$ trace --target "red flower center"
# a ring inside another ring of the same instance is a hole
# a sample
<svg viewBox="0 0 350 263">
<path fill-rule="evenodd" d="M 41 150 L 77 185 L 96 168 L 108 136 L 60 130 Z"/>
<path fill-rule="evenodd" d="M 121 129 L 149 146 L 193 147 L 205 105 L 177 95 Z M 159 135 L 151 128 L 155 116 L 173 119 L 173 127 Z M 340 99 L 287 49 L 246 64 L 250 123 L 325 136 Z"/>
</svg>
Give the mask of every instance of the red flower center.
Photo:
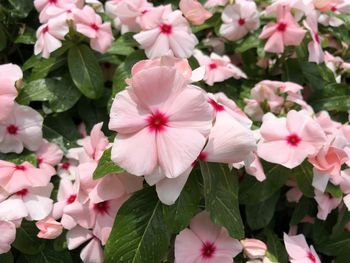
<svg viewBox="0 0 350 263">
<path fill-rule="evenodd" d="M 308 252 L 308 256 L 307 257 L 314 263 L 316 263 L 316 259 L 314 255 L 310 252 Z"/>
<path fill-rule="evenodd" d="M 96 213 L 103 215 L 108 213 L 109 207 L 110 209 L 108 201 L 103 201 L 105 202 L 102 202 L 94 204 L 93 209 L 94 209 Z"/>
<path fill-rule="evenodd" d="M 224 111 L 225 110 L 224 106 L 218 103 L 214 100 L 213 99 L 209 99 L 208 101 L 214 109 L 216 112 Z"/>
<path fill-rule="evenodd" d="M 172 32 L 172 26 L 168 24 L 161 24 L 160 27 L 161 32 L 165 34 L 171 34 Z"/>
<path fill-rule="evenodd" d="M 47 26 L 45 26 L 43 30 L 43 33 L 47 33 L 49 31 L 49 27 Z"/>
<path fill-rule="evenodd" d="M 293 134 L 288 135 L 286 139 L 288 144 L 292 145 L 290 146 L 296 146 L 294 147 L 299 146 L 297 145 L 301 142 L 301 138 L 298 135 L 293 133 Z"/>
<path fill-rule="evenodd" d="M 217 64 L 215 63 L 210 63 L 209 66 L 210 69 L 212 70 L 217 68 Z"/>
<path fill-rule="evenodd" d="M 49 0 L 49 3 L 52 4 L 56 4 L 57 2 L 57 0 Z"/>
<path fill-rule="evenodd" d="M 15 193 L 17 196 L 21 196 L 22 197 L 26 195 L 27 195 L 28 191 L 28 189 L 23 189 Z"/>
<path fill-rule="evenodd" d="M 99 26 L 95 23 L 91 24 L 90 27 L 96 31 L 100 30 L 99 29 Z"/>
<path fill-rule="evenodd" d="M 68 170 L 70 166 L 70 163 L 69 162 L 65 162 L 61 164 L 61 168 L 65 170 Z"/>
<path fill-rule="evenodd" d="M 332 6 L 331 9 L 332 12 L 338 11 L 337 10 L 336 6 Z"/>
<path fill-rule="evenodd" d="M 15 169 L 18 170 L 25 171 L 26 169 L 26 167 L 22 165 L 16 165 Z"/>
<path fill-rule="evenodd" d="M 320 41 L 318 33 L 314 33 L 314 37 L 316 42 L 319 43 L 320 43 Z"/>
<path fill-rule="evenodd" d="M 12 125 L 7 126 L 7 132 L 12 135 L 16 135 L 18 131 L 18 127 L 14 125 L 10 124 Z"/>
<path fill-rule="evenodd" d="M 150 115 L 146 120 L 148 122 L 148 126 L 150 130 L 150 131 L 154 132 L 153 131 L 157 132 L 164 131 L 167 125 L 168 121 L 168 117 L 163 113 L 157 110 L 154 114 Z"/>
<path fill-rule="evenodd" d="M 42 164 L 43 162 L 43 158 L 39 157 L 38 159 L 37 157 L 37 161 L 38 165 Z"/>
<path fill-rule="evenodd" d="M 143 15 L 149 12 L 149 10 L 144 10 L 140 13 Z"/>
<path fill-rule="evenodd" d="M 208 259 L 208 258 L 212 258 L 215 252 L 216 248 L 214 244 L 214 243 L 208 241 L 204 243 L 203 242 L 202 250 L 201 248 L 201 253 L 202 257 Z"/>
<path fill-rule="evenodd" d="M 242 26 L 246 23 L 245 19 L 241 18 L 238 20 L 238 24 L 241 26 Z"/>
<path fill-rule="evenodd" d="M 278 23 L 277 28 L 278 31 L 282 32 L 286 31 L 287 25 L 287 24 L 283 22 L 279 22 L 281 23 Z"/>
<path fill-rule="evenodd" d="M 73 194 L 71 195 L 67 198 L 66 203 L 69 204 L 73 203 L 76 199 L 77 195 Z"/>
</svg>

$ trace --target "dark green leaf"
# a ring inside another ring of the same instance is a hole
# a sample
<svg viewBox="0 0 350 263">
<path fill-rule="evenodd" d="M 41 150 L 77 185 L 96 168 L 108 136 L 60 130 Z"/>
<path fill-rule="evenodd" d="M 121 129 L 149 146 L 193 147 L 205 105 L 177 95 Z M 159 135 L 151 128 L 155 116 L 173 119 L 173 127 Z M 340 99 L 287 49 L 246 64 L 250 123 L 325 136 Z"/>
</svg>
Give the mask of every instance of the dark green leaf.
<svg viewBox="0 0 350 263">
<path fill-rule="evenodd" d="M 35 44 L 36 39 L 35 30 L 29 27 L 26 27 L 23 33 L 22 33 L 16 38 L 15 43 L 20 44 L 26 44 L 30 45 Z"/>
<path fill-rule="evenodd" d="M 267 238 L 268 255 L 267 256 L 272 262 L 285 263 L 289 262 L 288 261 L 288 255 L 283 244 L 275 233 L 268 229 L 264 229 L 264 233 Z M 277 260 L 277 261 L 274 260 L 278 259 Z"/>
<path fill-rule="evenodd" d="M 265 227 L 269 224 L 273 217 L 275 211 L 275 207 L 279 198 L 280 194 L 281 193 L 277 192 L 268 199 L 260 203 L 246 206 L 245 209 L 247 221 L 248 224 L 251 229 L 254 230 L 260 229 Z"/>
<path fill-rule="evenodd" d="M 33 63 L 34 63 L 31 75 L 28 79 L 28 81 L 31 81 L 45 78 L 52 71 L 60 67 L 66 63 L 66 58 L 62 56 L 60 57 L 51 56 L 50 58 L 37 60 L 33 59 Z"/>
<path fill-rule="evenodd" d="M 6 154 L 0 153 L 0 160 L 4 160 L 17 164 L 21 164 L 26 161 L 34 165 L 35 166 L 37 166 L 37 159 L 35 154 L 27 150 L 24 150 L 21 154 L 11 153 Z"/>
<path fill-rule="evenodd" d="M 127 56 L 134 52 L 134 48 L 132 47 L 137 47 L 138 44 L 137 43 L 134 39 L 133 37 L 134 33 L 129 32 L 120 36 L 117 40 L 113 42 L 111 47 L 108 51 L 108 53 L 116 55 L 120 55 Z"/>
<path fill-rule="evenodd" d="M 0 27 L 0 51 L 4 50 L 6 48 L 7 44 L 7 37 L 1 25 Z"/>
<path fill-rule="evenodd" d="M 343 193 L 339 186 L 333 185 L 332 183 L 328 183 L 328 184 L 326 188 L 326 192 L 330 193 L 333 197 L 337 198 L 341 198 L 343 195 Z"/>
<path fill-rule="evenodd" d="M 15 0 L 9 0 L 9 2 L 12 6 L 13 7 L 12 14 L 15 16 L 23 18 L 27 17 L 29 13 L 33 8 L 33 1 Z"/>
<path fill-rule="evenodd" d="M 292 215 L 290 223 L 290 225 L 296 225 L 307 215 L 311 216 L 315 215 L 317 209 L 316 208 L 315 201 L 312 199 L 303 196 L 298 203 L 297 203 Z"/>
<path fill-rule="evenodd" d="M 239 44 L 237 48 L 235 48 L 235 52 L 238 53 L 242 53 L 250 49 L 255 48 L 259 46 L 259 40 L 256 35 L 252 35 L 248 37 L 243 39 L 243 41 Z"/>
<path fill-rule="evenodd" d="M 68 65 L 70 73 L 74 83 L 83 94 L 87 97 L 91 99 L 96 99 L 102 96 L 104 86 L 103 81 L 102 70 L 93 51 L 87 46 L 82 44 L 78 46 L 74 46 L 69 50 L 68 55 Z"/>
<path fill-rule="evenodd" d="M 170 241 L 170 236 L 163 220 L 162 206 L 153 188 L 148 187 L 136 193 L 128 200 L 124 204 L 119 210 L 110 236 L 105 248 L 105 263 L 121 262 L 134 263 L 150 263 L 161 262 L 162 258 L 166 255 Z"/>
<path fill-rule="evenodd" d="M 113 148 L 107 148 L 109 149 L 105 150 L 101 158 L 100 159 L 97 167 L 93 174 L 93 178 L 96 179 L 102 178 L 103 177 L 111 173 L 120 173 L 125 172 L 124 169 L 123 169 L 114 163 L 111 159 L 111 149 Z"/>
<path fill-rule="evenodd" d="M 213 163 L 201 162 L 200 164 L 204 185 L 204 191 L 206 210 L 210 213 L 212 221 L 216 224 L 226 227 L 232 237 L 239 239 L 244 238 L 244 228 L 240 213 L 238 201 L 238 181 L 237 174 L 230 172 L 228 165 Z"/>
<path fill-rule="evenodd" d="M 246 176 L 243 180 L 240 185 L 240 203 L 245 204 L 254 204 L 259 203 L 267 199 L 280 189 L 284 185 L 287 180 L 291 170 L 288 169 L 280 165 L 274 165 L 263 163 L 264 169 L 266 176 L 266 180 L 262 182 L 257 181 L 253 176 Z"/>
<path fill-rule="evenodd" d="M 11 254 L 11 250 L 10 252 L 4 254 L 0 254 L 0 262 L 3 263 L 12 263 L 14 262 L 14 258 L 12 252 Z"/>
<path fill-rule="evenodd" d="M 36 236 L 39 231 L 37 227 L 35 226 L 34 222 L 24 221 L 23 221 L 20 228 L 17 229 L 16 235 L 16 239 L 12 245 L 14 247 L 21 252 L 28 255 L 35 255 L 39 253 L 44 247 L 45 246 L 44 241 L 43 239 L 40 239 Z"/>
<path fill-rule="evenodd" d="M 298 187 L 303 194 L 308 197 L 313 197 L 314 195 L 314 187 L 312 186 L 313 174 L 313 168 L 311 164 L 307 162 L 303 162 L 302 164 L 293 169 L 293 172 L 296 176 Z"/>
<path fill-rule="evenodd" d="M 189 225 L 190 221 L 197 212 L 199 203 L 201 198 L 200 175 L 194 171 L 193 171 L 189 177 L 184 188 L 181 193 L 175 204 L 168 206 L 164 206 L 164 212 L 165 216 L 168 226 L 172 231 L 172 233 L 178 233 L 182 230 Z"/>
</svg>

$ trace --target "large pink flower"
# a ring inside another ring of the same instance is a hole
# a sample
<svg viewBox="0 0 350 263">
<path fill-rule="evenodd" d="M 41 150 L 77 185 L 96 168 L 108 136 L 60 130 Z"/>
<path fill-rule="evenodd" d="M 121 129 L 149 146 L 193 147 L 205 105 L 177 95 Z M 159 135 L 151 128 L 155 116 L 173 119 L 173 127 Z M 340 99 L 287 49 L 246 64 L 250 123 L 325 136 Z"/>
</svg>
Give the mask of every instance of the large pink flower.
<svg viewBox="0 0 350 263">
<path fill-rule="evenodd" d="M 325 142 L 326 138 L 324 133 L 318 123 L 311 118 L 305 111 L 301 111 L 297 112 L 293 110 L 287 113 L 287 117 L 277 118 L 272 114 L 268 114 L 264 116 L 263 123 L 260 131 L 262 138 L 258 145 L 258 150 L 257 152 L 259 156 L 269 162 L 280 164 L 288 168 L 293 168 L 299 165 L 309 156 L 316 154 Z"/>
<path fill-rule="evenodd" d="M 11 64 L 0 65 L 0 103 L 1 107 L 0 114 L 0 121 L 6 118 L 10 114 L 13 109 L 14 105 L 14 101 L 17 95 L 17 90 L 15 86 L 16 81 L 22 79 L 23 75 L 21 69 L 17 65 Z"/>
<path fill-rule="evenodd" d="M 255 1 L 250 1 L 242 0 L 240 1 L 236 1 L 235 5 L 230 5 L 226 6 L 222 14 L 223 23 L 220 28 L 220 34 L 229 40 L 234 41 L 240 39 L 246 35 L 249 31 L 253 31 L 259 27 L 259 15 Z"/>
<path fill-rule="evenodd" d="M 11 152 L 20 153 L 22 152 L 24 147 L 32 151 L 38 150 L 42 142 L 42 127 L 43 119 L 41 115 L 30 107 L 15 104 L 13 111 L 6 119 L 0 122 L 0 152 L 7 153 Z"/>
<path fill-rule="evenodd" d="M 197 0 L 181 0 L 179 4 L 179 9 L 183 12 L 185 17 L 195 25 L 199 25 L 203 24 L 206 20 L 212 16 L 212 14 L 203 7 L 201 3 Z"/>
<path fill-rule="evenodd" d="M 306 242 L 304 235 L 289 236 L 286 234 L 284 234 L 284 243 L 289 256 L 291 261 L 291 262 L 316 263 L 321 263 L 321 262 L 316 252 L 313 247 L 312 245 L 310 248 Z"/>
<path fill-rule="evenodd" d="M 154 27 L 134 35 L 135 40 L 145 49 L 147 57 L 154 58 L 166 55 L 173 55 L 182 58 L 187 58 L 192 55 L 194 48 L 197 44 L 198 40 L 192 32 L 187 20 L 182 16 L 182 12 L 178 10 L 174 11 L 171 11 L 171 7 L 166 6 L 164 9 L 163 14 L 157 22 Z"/>
<path fill-rule="evenodd" d="M 101 53 L 105 53 L 110 47 L 113 41 L 113 37 L 111 28 L 111 24 L 108 22 L 102 24 L 102 20 L 100 16 L 96 14 L 93 8 L 89 6 L 86 6 L 82 9 L 77 9 L 73 10 L 74 20 L 76 26 L 76 30 L 80 33 L 90 38 L 90 42 L 91 48 Z"/>
<path fill-rule="evenodd" d="M 190 225 L 190 229 L 187 228 L 178 234 L 175 241 L 175 262 L 180 263 L 193 263 L 197 262 L 216 263 L 218 262 L 223 263 L 233 263 L 233 257 L 240 253 L 242 249 L 240 242 L 230 237 L 226 229 L 222 227 L 213 224 L 210 219 L 208 212 L 204 211 L 193 217 Z"/>
<path fill-rule="evenodd" d="M 83 1 L 81 0 L 34 0 L 34 5 L 36 9 L 40 12 L 40 14 L 39 18 L 41 23 L 46 23 L 49 19 L 57 16 L 67 11 L 67 10 L 71 10 L 78 7 L 82 7 Z"/>
<path fill-rule="evenodd" d="M 277 23 L 270 23 L 265 26 L 262 32 L 259 37 L 263 39 L 269 38 L 264 48 L 267 51 L 275 53 L 283 53 L 285 46 L 291 45 L 296 46 L 300 44 L 304 37 L 306 31 L 301 28 L 294 19 L 290 12 L 289 8 L 284 5 L 279 5 L 277 9 Z"/>
<path fill-rule="evenodd" d="M 166 177 L 173 178 L 178 176 L 186 170 L 196 159 L 203 147 L 211 127 L 212 111 L 202 90 L 195 86 L 188 85 L 188 81 L 174 68 L 161 66 L 157 66 L 140 71 L 133 76 L 129 87 L 117 95 L 111 109 L 109 128 L 118 132 L 112 150 L 112 160 L 132 174 L 140 176 L 151 174 L 156 167 L 160 166 L 164 172 Z"/>
</svg>

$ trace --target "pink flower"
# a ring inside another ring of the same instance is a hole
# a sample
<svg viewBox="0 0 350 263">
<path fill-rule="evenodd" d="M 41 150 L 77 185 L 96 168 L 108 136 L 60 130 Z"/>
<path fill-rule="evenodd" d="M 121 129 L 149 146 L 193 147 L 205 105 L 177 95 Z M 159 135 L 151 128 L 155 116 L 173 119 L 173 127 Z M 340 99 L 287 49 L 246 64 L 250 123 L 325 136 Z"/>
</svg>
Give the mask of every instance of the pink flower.
<svg viewBox="0 0 350 263">
<path fill-rule="evenodd" d="M 0 121 L 4 119 L 9 116 L 13 109 L 15 103 L 14 101 L 17 95 L 16 81 L 22 79 L 23 75 L 21 69 L 17 65 L 11 64 L 0 65 L 0 103 L 1 107 L 0 116 Z"/>
<path fill-rule="evenodd" d="M 119 93 L 114 100 L 111 110 L 109 128 L 118 132 L 112 150 L 112 160 L 132 174 L 140 176 L 151 174 L 156 167 L 160 166 L 168 178 L 173 178 L 178 176 L 186 170 L 196 159 L 204 145 L 211 126 L 212 114 L 204 92 L 197 87 L 188 85 L 188 81 L 175 68 L 159 66 L 143 70 L 133 75 L 130 85 L 126 90 Z"/>
<path fill-rule="evenodd" d="M 259 14 L 255 2 L 253 1 L 239 0 L 241 1 L 236 1 L 235 5 L 230 5 L 226 6 L 222 14 L 223 23 L 220 28 L 220 35 L 231 41 L 235 41 L 244 37 L 247 33 L 256 29 L 259 27 Z"/>
<path fill-rule="evenodd" d="M 42 127 L 43 119 L 41 115 L 30 107 L 15 104 L 13 110 L 9 116 L 5 119 L 0 122 L 0 152 L 7 153 L 11 152 L 20 153 L 22 152 L 24 147 L 32 151 L 38 150 L 42 142 Z"/>
<path fill-rule="evenodd" d="M 76 30 L 80 33 L 90 38 L 90 44 L 91 48 L 101 53 L 105 53 L 109 49 L 112 44 L 113 38 L 111 27 L 111 24 L 108 22 L 102 24 L 102 20 L 100 16 L 95 13 L 94 9 L 89 6 L 86 6 L 82 9 L 77 9 L 73 10 L 74 22 L 75 22 Z"/>
<path fill-rule="evenodd" d="M 191 23 L 195 25 L 199 25 L 203 24 L 206 20 L 212 16 L 212 14 L 204 8 L 200 2 L 196 0 L 181 0 L 179 4 L 180 9 L 183 13 L 184 15 Z"/>
<path fill-rule="evenodd" d="M 317 189 L 321 191 L 325 190 L 330 178 L 333 184 L 339 185 L 341 178 L 340 176 L 341 166 L 348 161 L 348 156 L 344 148 L 348 145 L 348 141 L 342 136 L 330 135 L 327 139 L 327 141 L 316 155 L 310 157 L 309 162 L 313 164 L 314 168 L 314 173 L 313 186 Z"/>
<path fill-rule="evenodd" d="M 235 256 L 241 252 L 242 247 L 239 241 L 231 238 L 225 228 L 215 225 L 211 221 L 209 215 L 205 210 L 195 216 L 192 220 L 189 229 L 182 230 L 176 237 L 175 244 L 175 262 L 180 263 L 206 262 L 211 263 L 217 262 L 224 263 L 232 263 Z"/>
<path fill-rule="evenodd" d="M 15 193 L 25 188 L 30 187 L 35 187 L 44 186 L 48 185 L 53 174 L 49 174 L 46 170 L 36 168 L 31 164 L 29 162 L 25 162 L 19 165 L 14 164 L 10 162 L 0 160 L 0 186 L 10 193 Z"/>
<path fill-rule="evenodd" d="M 236 79 L 247 78 L 246 74 L 240 69 L 231 63 L 231 61 L 228 56 L 220 56 L 214 53 L 211 53 L 210 57 L 206 56 L 200 50 L 195 50 L 194 56 L 197 60 L 201 66 L 205 67 L 205 73 L 204 80 L 208 85 L 212 86 L 216 82 L 221 82 L 232 77 Z"/>
<path fill-rule="evenodd" d="M 318 211 L 317 218 L 319 218 L 321 220 L 326 220 L 326 219 L 328 215 L 331 211 L 339 206 L 342 200 L 342 198 L 338 198 L 332 197 L 332 195 L 328 193 L 324 193 L 315 189 L 315 199 L 318 205 Z"/>
<path fill-rule="evenodd" d="M 192 32 L 187 20 L 183 17 L 181 11 L 177 10 L 172 12 L 170 7 L 165 6 L 161 17 L 153 27 L 134 35 L 135 40 L 144 48 L 148 58 L 154 58 L 166 55 L 174 55 L 175 57 L 186 58 L 190 57 L 192 55 L 194 48 L 197 44 L 198 40 Z"/>
<path fill-rule="evenodd" d="M 206 7 L 204 8 L 210 8 L 218 6 L 223 6 L 227 4 L 228 0 L 207 0 L 204 6 Z"/>
<path fill-rule="evenodd" d="M 11 245 L 14 241 L 16 237 L 16 225 L 13 221 L 20 220 L 24 217 L 27 216 L 27 212 L 25 208 L 21 202 L 14 200 L 8 199 L 0 203 L 0 234 L 1 232 L 0 239 L 0 254 L 6 253 L 11 250 Z"/>
<path fill-rule="evenodd" d="M 303 39 L 306 32 L 296 23 L 288 8 L 286 6 L 280 5 L 277 9 L 277 23 L 269 23 L 264 27 L 262 32 L 259 37 L 263 39 L 269 38 L 264 48 L 267 51 L 274 53 L 283 53 L 284 47 L 289 45 L 298 46 Z"/>
<path fill-rule="evenodd" d="M 81 250 L 80 257 L 82 260 L 84 262 L 103 263 L 103 252 L 100 241 L 99 242 L 98 238 L 94 237 L 91 231 L 87 229 L 85 229 L 79 226 L 78 226 L 73 229 L 69 231 L 68 230 L 67 237 L 68 249 L 71 250 L 78 248 L 79 246 L 88 241 L 90 242 Z"/>
<path fill-rule="evenodd" d="M 48 185 L 39 187 L 29 187 L 23 188 L 17 192 L 10 198 L 14 200 L 18 200 L 22 201 L 28 212 L 27 220 L 41 220 L 49 216 L 52 210 L 53 205 L 53 201 L 50 197 L 51 193 L 53 189 L 53 184 L 49 183 Z"/>
<path fill-rule="evenodd" d="M 56 50 L 62 46 L 62 44 L 60 40 L 64 40 L 65 35 L 70 31 L 67 24 L 65 15 L 62 15 L 55 18 L 49 20 L 48 23 L 41 25 L 38 29 L 36 33 L 37 40 L 34 47 L 34 54 L 37 55 L 41 53 L 43 58 L 48 58 L 52 52 Z"/>
<path fill-rule="evenodd" d="M 344 195 L 343 199 L 344 203 L 350 212 L 350 169 L 347 169 L 341 172 L 342 181 L 340 183 L 340 187 Z M 348 226 L 350 227 L 350 225 Z M 349 229 L 350 232 L 350 228 Z"/>
<path fill-rule="evenodd" d="M 326 111 L 322 111 L 316 114 L 316 120 L 322 128 L 327 135 L 333 134 L 335 131 L 341 127 L 341 123 L 337 122 L 332 120 L 328 112 Z"/>
<path fill-rule="evenodd" d="M 291 261 L 292 262 L 317 263 L 321 263 L 321 262 L 316 252 L 313 247 L 312 245 L 310 248 L 306 242 L 304 235 L 289 236 L 286 234 L 284 234 L 284 243 L 289 256 Z"/>
<path fill-rule="evenodd" d="M 297 185 L 296 181 L 290 180 L 288 180 L 286 184 L 286 185 L 291 187 L 291 189 L 286 193 L 286 197 L 288 202 L 294 202 L 298 203 L 302 197 L 303 195 L 303 194 L 299 189 Z"/>
<path fill-rule="evenodd" d="M 324 60 L 324 55 L 322 47 L 320 38 L 318 34 L 317 18 L 318 16 L 315 10 L 314 12 L 310 12 L 307 17 L 303 22 L 304 25 L 308 30 L 312 38 L 312 41 L 308 43 L 309 59 L 310 62 L 315 62 L 318 64 L 323 62 Z"/>
<path fill-rule="evenodd" d="M 51 171 L 54 175 L 56 172 L 54 166 L 55 166 L 60 162 L 63 157 L 63 152 L 59 147 L 59 146 L 53 143 L 49 143 L 48 141 L 44 139 L 42 144 L 38 150 L 36 151 L 36 155 L 38 163 L 38 166 L 43 169 L 47 169 Z"/>
<path fill-rule="evenodd" d="M 61 14 L 65 13 L 66 11 L 70 11 L 73 9 L 82 7 L 83 1 L 79 0 L 35 0 L 34 3 L 35 8 L 40 12 L 40 14 L 39 18 L 41 23 L 46 23 L 48 20 L 58 16 Z"/>
<path fill-rule="evenodd" d="M 240 241 L 243 247 L 244 254 L 250 259 L 260 259 L 264 258 L 265 255 L 267 250 L 267 247 L 265 243 L 259 240 L 255 239 L 244 239 Z"/>
<path fill-rule="evenodd" d="M 258 145 L 258 156 L 269 162 L 280 164 L 291 169 L 301 164 L 307 157 L 317 153 L 324 143 L 326 138 L 324 133 L 318 123 L 309 117 L 305 111 L 301 111 L 297 112 L 293 110 L 288 112 L 287 117 L 277 118 L 272 114 L 265 115 L 263 121 L 260 131 L 262 138 Z"/>
<path fill-rule="evenodd" d="M 47 217 L 49 218 L 46 218 L 37 222 L 36 221 L 36 225 L 40 231 L 37 236 L 40 238 L 47 239 L 54 239 L 61 235 L 63 228 L 61 224 L 53 219 L 52 217 Z"/>
<path fill-rule="evenodd" d="M 265 174 L 261 163 L 260 160 L 255 151 L 245 160 L 245 170 L 247 174 L 254 176 L 257 180 L 261 182 L 265 180 L 266 179 L 266 175 Z"/>
</svg>

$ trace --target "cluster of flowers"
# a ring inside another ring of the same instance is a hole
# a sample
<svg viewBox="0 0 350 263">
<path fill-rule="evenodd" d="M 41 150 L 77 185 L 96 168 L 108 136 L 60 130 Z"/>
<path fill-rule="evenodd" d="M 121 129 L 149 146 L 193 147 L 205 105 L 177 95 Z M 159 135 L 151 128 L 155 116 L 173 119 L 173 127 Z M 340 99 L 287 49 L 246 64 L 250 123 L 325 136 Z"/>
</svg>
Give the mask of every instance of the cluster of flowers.
<svg viewBox="0 0 350 263">
<path fill-rule="evenodd" d="M 101 11 L 101 7 L 98 1 L 90 0 L 86 1 L 86 5 L 84 5 L 84 1 L 80 0 L 35 0 L 34 3 L 35 7 L 40 13 L 39 19 L 42 24 L 38 29 L 36 34 L 37 38 L 37 41 L 35 45 L 34 54 L 41 54 L 43 58 L 48 58 L 52 52 L 56 50 L 62 46 L 62 41 L 71 29 L 85 36 L 90 39 L 90 44 L 91 48 L 101 53 L 105 53 L 111 46 L 113 39 L 111 24 L 108 22 L 103 23 L 102 19 L 89 4 Z"/>
</svg>

